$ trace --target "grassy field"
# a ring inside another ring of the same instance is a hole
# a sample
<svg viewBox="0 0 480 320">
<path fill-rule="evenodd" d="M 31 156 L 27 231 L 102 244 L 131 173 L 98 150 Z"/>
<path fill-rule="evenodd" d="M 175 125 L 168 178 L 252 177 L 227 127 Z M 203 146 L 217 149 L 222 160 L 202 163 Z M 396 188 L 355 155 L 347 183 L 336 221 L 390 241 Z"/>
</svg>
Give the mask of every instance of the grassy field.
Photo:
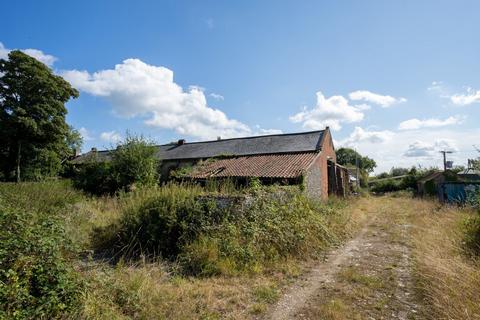
<svg viewBox="0 0 480 320">
<path fill-rule="evenodd" d="M 55 241 L 72 244 L 62 249 L 64 259 L 81 283 L 77 299 L 73 302 L 73 307 L 57 310 L 55 314 L 37 314 L 41 318 L 64 317 L 91 319 L 243 319 L 255 317 L 264 313 L 269 305 L 276 301 L 283 287 L 302 273 L 304 266 L 333 244 L 338 244 L 354 232 L 364 217 L 362 209 L 351 211 L 344 202 L 336 200 L 328 204 L 312 203 L 302 197 L 294 196 L 288 203 L 270 199 L 267 195 L 270 191 L 255 191 L 254 199 L 266 197 L 242 216 L 224 220 L 200 221 L 205 227 L 180 246 L 178 256 L 161 258 L 162 253 L 154 255 L 152 251 L 140 250 L 132 257 L 123 256 L 120 247 L 137 241 L 140 246 L 145 245 L 145 241 L 136 233 L 134 239 L 125 238 L 125 234 L 143 224 L 154 225 L 150 212 L 156 212 L 155 223 L 167 216 L 169 222 L 173 211 L 179 225 L 192 224 L 190 215 L 182 215 L 187 210 L 201 210 L 192 199 L 191 194 L 200 195 L 203 191 L 193 187 L 150 188 L 110 197 L 91 197 L 74 190 L 67 180 L 41 183 L 0 184 L 0 202 L 7 208 L 14 208 L 28 213 L 27 217 L 35 220 L 37 216 L 56 217 L 64 237 Z M 116 249 L 106 255 L 100 255 L 99 243 Z M 187 272 L 179 258 L 188 259 L 188 266 L 201 272 Z M 190 227 L 183 231 L 190 236 Z M 15 305 L 9 312 L 13 316 Z"/>
<path fill-rule="evenodd" d="M 468 234 L 474 231 L 470 229 L 476 220 L 478 222 L 478 214 L 468 209 L 459 209 L 455 207 L 446 207 L 432 201 L 415 201 L 409 216 L 410 221 L 415 227 L 413 234 L 413 252 L 416 263 L 415 271 L 419 288 L 429 309 L 430 319 L 480 319 L 480 262 L 477 257 L 470 254 L 471 248 L 467 247 Z"/>
<path fill-rule="evenodd" d="M 436 202 L 411 199 L 407 196 L 351 199 L 346 202 L 334 199 L 328 203 L 314 203 L 297 194 L 281 191 L 287 198 L 270 198 L 274 189 L 246 191 L 256 201 L 245 211 L 219 212 L 206 201 L 197 202 L 198 197 L 218 195 L 225 191 L 205 190 L 189 186 L 141 189 L 108 197 L 87 196 L 73 189 L 68 180 L 40 183 L 0 184 L 0 225 L 5 232 L 1 235 L 0 262 L 3 270 L 0 274 L 0 302 L 4 306 L 0 318 L 142 319 L 242 319 L 261 318 L 295 280 L 312 266 L 321 263 L 317 258 L 333 246 L 337 246 L 367 226 L 368 230 L 364 236 L 378 242 L 378 247 L 399 246 L 410 252 L 416 301 L 427 308 L 423 318 L 440 319 L 480 319 L 480 266 L 471 250 L 472 227 L 479 223 L 472 211 L 442 206 Z M 395 285 L 394 266 L 401 263 L 395 249 L 390 256 L 388 250 L 377 256 L 375 247 L 367 247 L 360 264 L 348 264 L 336 276 L 344 291 L 324 289 L 326 302 L 313 303 L 315 309 L 305 310 L 305 314 L 320 314 L 327 319 L 342 319 L 364 314 L 365 304 L 357 304 L 359 295 L 349 298 L 351 293 L 360 292 L 367 303 L 370 299 L 374 314 L 383 314 L 389 298 Z M 172 244 L 176 247 L 174 251 L 164 249 Z M 171 230 L 158 238 L 159 231 Z M 47 299 L 38 299 L 39 291 Z M 370 274 L 378 267 L 379 274 Z"/>
</svg>

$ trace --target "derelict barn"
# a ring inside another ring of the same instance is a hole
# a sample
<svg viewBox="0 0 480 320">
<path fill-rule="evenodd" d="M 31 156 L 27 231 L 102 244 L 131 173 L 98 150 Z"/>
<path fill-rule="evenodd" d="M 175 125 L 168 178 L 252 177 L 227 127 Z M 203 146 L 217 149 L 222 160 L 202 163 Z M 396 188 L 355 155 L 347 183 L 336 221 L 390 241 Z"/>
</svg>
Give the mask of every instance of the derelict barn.
<svg viewBox="0 0 480 320">
<path fill-rule="evenodd" d="M 288 185 L 303 184 L 307 193 L 312 197 L 325 198 L 330 194 L 345 196 L 349 189 L 349 178 L 347 169 L 336 163 L 336 156 L 330 131 L 327 126 L 326 130 L 300 133 L 270 135 L 228 139 L 219 139 L 211 141 L 187 143 L 184 139 L 174 143 L 158 146 L 157 157 L 162 161 L 160 170 L 162 180 L 168 180 L 173 172 L 181 168 L 192 168 L 186 172 L 185 177 L 197 181 L 204 181 L 210 179 L 234 179 L 240 182 L 253 178 L 259 178 L 263 183 L 270 184 L 276 183 Z M 97 151 L 93 150 L 76 158 L 72 162 L 77 165 L 95 157 L 98 161 L 108 161 L 110 151 Z"/>
</svg>

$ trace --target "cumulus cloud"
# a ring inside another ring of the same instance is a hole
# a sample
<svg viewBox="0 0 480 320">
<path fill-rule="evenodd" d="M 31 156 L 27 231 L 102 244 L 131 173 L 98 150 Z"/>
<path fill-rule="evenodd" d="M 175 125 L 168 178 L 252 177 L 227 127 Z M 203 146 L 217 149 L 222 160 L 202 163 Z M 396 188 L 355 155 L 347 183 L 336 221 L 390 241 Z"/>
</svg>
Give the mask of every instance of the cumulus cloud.
<svg viewBox="0 0 480 320">
<path fill-rule="evenodd" d="M 416 141 L 410 144 L 404 154 L 405 157 L 415 157 L 430 158 L 436 156 L 439 151 L 442 150 L 456 151 L 458 150 L 456 146 L 454 141 L 450 139 L 440 139 L 432 143 L 425 142 L 421 141 Z"/>
<path fill-rule="evenodd" d="M 408 101 L 404 98 L 396 98 L 388 95 L 384 95 L 378 94 L 365 90 L 359 90 L 350 93 L 349 98 L 354 101 L 365 101 L 371 103 L 376 104 L 384 108 L 390 107 L 395 104 L 402 103 Z"/>
<path fill-rule="evenodd" d="M 103 97 L 111 103 L 114 113 L 125 118 L 140 117 L 145 118 L 145 123 L 150 126 L 174 130 L 179 134 L 208 139 L 219 136 L 226 137 L 248 136 L 252 133 L 248 126 L 234 119 L 229 119 L 225 113 L 207 105 L 205 94 L 201 88 L 192 86 L 186 90 L 174 82 L 173 71 L 165 67 L 150 65 L 138 59 L 128 59 L 117 65 L 114 69 L 104 70 L 92 73 L 76 70 L 64 71 L 60 74 L 75 87 L 92 95 Z"/>
<path fill-rule="evenodd" d="M 362 110 L 365 110 L 365 106 L 359 107 L 352 105 L 350 105 L 348 100 L 342 96 L 333 96 L 326 98 L 320 91 L 316 93 L 317 99 L 316 106 L 311 109 L 305 108 L 300 112 L 290 117 L 290 121 L 297 123 L 302 123 L 303 128 L 313 130 L 318 129 L 322 129 L 328 126 L 333 130 L 341 130 L 341 123 L 352 123 L 361 121 L 364 117 Z"/>
<path fill-rule="evenodd" d="M 443 120 L 435 118 L 433 118 L 422 120 L 415 118 L 404 121 L 399 124 L 399 130 L 416 130 L 422 128 L 432 128 L 459 124 L 463 123 L 466 117 L 457 115 L 458 116 L 452 116 L 447 118 Z"/>
<path fill-rule="evenodd" d="M 365 130 L 360 127 L 355 127 L 352 133 L 345 139 L 340 141 L 339 145 L 346 146 L 355 146 L 361 142 L 366 142 L 372 144 L 377 144 L 387 142 L 393 138 L 394 134 L 393 132 L 387 130 L 379 131 L 373 131 Z"/>
<path fill-rule="evenodd" d="M 451 96 L 450 97 L 451 102 L 455 105 L 460 106 L 464 106 L 480 102 L 480 90 L 475 90 L 469 87 L 468 87 L 466 93 L 459 94 L 455 94 Z"/>
<path fill-rule="evenodd" d="M 51 55 L 47 54 L 46 54 L 40 50 L 36 49 L 32 49 L 31 48 L 27 49 L 20 49 L 21 51 L 30 56 L 36 59 L 50 67 L 54 64 L 54 62 L 58 60 L 57 58 Z M 8 58 L 9 51 L 13 51 L 11 49 L 7 49 L 0 41 L 0 59 L 4 59 Z"/>
<path fill-rule="evenodd" d="M 82 137 L 84 141 L 90 141 L 94 140 L 94 139 L 91 134 L 89 130 L 88 131 L 85 127 L 81 127 L 78 131 Z"/>
<path fill-rule="evenodd" d="M 115 143 L 116 143 L 122 140 L 122 138 L 120 134 L 115 131 L 110 131 L 108 132 L 102 132 L 100 135 L 100 139 L 106 142 Z"/>
</svg>

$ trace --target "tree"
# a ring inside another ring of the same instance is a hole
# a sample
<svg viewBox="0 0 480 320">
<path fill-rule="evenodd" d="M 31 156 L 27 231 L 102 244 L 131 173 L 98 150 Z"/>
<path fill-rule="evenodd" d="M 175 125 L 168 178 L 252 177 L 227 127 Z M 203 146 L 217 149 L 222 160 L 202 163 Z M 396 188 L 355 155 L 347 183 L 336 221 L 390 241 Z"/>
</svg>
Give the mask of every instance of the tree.
<svg viewBox="0 0 480 320">
<path fill-rule="evenodd" d="M 376 166 L 376 162 L 372 159 L 366 156 L 363 156 L 354 150 L 350 148 L 341 148 L 336 151 L 337 162 L 342 165 L 346 166 L 351 165 L 356 166 L 356 160 L 357 158 L 359 168 L 364 171 L 368 173 L 372 173 Z"/>
<path fill-rule="evenodd" d="M 8 59 L 0 59 L 0 164 L 2 168 L 4 179 L 11 179 L 13 171 L 17 182 L 21 180 L 23 169 L 27 172 L 36 172 L 37 167 L 43 168 L 46 161 L 53 174 L 59 170 L 62 159 L 68 152 L 68 143 L 74 133 L 64 120 L 67 113 L 65 104 L 69 99 L 78 97 L 78 91 L 61 77 L 56 75 L 44 64 L 20 51 L 16 50 L 9 53 Z"/>
<path fill-rule="evenodd" d="M 98 158 L 97 154 L 92 154 L 88 162 L 82 164 L 73 175 L 73 181 L 75 187 L 92 194 L 100 195 L 105 194 L 113 194 L 120 190 L 129 190 L 135 185 L 153 185 L 158 183 L 159 177 L 158 169 L 159 167 L 159 160 L 156 155 L 157 151 L 153 142 L 148 140 L 141 136 L 127 134 L 126 139 L 118 144 L 116 148 L 110 152 L 107 158 Z"/>
<path fill-rule="evenodd" d="M 159 161 L 156 156 L 157 151 L 153 142 L 148 140 L 142 136 L 132 135 L 127 133 L 126 139 L 118 144 L 116 150 L 111 153 L 112 157 L 112 169 L 116 179 L 119 188 L 127 188 L 133 184 L 150 185 L 158 183 L 159 176 L 158 171 Z"/>
</svg>

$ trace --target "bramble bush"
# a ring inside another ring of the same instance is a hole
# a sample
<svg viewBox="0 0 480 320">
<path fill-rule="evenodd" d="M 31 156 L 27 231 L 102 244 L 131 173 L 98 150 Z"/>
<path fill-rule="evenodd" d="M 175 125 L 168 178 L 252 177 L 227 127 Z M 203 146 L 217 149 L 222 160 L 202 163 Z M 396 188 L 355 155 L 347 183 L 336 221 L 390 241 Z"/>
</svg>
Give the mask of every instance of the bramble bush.
<svg viewBox="0 0 480 320">
<path fill-rule="evenodd" d="M 82 282 L 73 268 L 69 257 L 76 252 L 75 248 L 68 239 L 63 224 L 63 217 L 58 211 L 65 208 L 67 203 L 76 197 L 72 195 L 59 193 L 58 196 L 48 196 L 49 191 L 57 191 L 47 188 L 54 183 L 41 183 L 37 188 L 32 184 L 19 185 L 5 184 L 0 190 L 0 257 L 0 319 L 48 319 L 63 318 L 74 313 L 78 307 L 82 286 Z M 31 193 L 25 193 L 26 190 L 31 190 Z"/>
</svg>

